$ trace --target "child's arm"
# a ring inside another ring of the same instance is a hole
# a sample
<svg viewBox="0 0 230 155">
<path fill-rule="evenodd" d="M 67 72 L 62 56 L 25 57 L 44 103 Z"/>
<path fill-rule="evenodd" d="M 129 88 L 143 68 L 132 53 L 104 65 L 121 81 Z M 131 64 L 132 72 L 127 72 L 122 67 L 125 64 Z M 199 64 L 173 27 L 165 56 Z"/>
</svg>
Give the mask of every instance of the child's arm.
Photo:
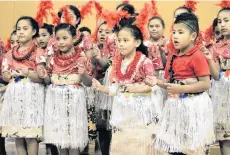
<svg viewBox="0 0 230 155">
<path fill-rule="evenodd" d="M 210 72 L 212 77 L 216 80 L 220 79 L 219 78 L 219 73 L 220 69 L 219 64 L 218 62 L 215 62 L 213 55 L 211 53 L 207 48 L 203 47 L 202 46 L 201 50 L 204 54 L 208 60 L 209 64 Z"/>
<path fill-rule="evenodd" d="M 0 93 L 2 93 L 6 91 L 7 87 L 8 86 L 2 86 L 4 87 L 0 87 Z"/>
<path fill-rule="evenodd" d="M 146 77 L 145 81 L 144 82 L 148 85 L 152 87 L 156 85 L 157 85 L 162 88 L 165 89 L 167 89 L 167 81 L 165 80 L 160 80 L 155 77 Z"/>
<path fill-rule="evenodd" d="M 101 83 L 95 79 L 93 79 L 92 82 L 92 86 L 93 88 L 106 94 L 109 94 L 110 93 L 109 88 L 108 86 L 101 85 Z"/>
<path fill-rule="evenodd" d="M 126 87 L 126 92 L 133 93 L 147 93 L 151 92 L 151 87 L 145 84 L 136 85 L 132 84 L 125 85 Z"/>
<path fill-rule="evenodd" d="M 186 93 L 197 93 L 205 91 L 209 89 L 211 84 L 210 83 L 210 77 L 208 76 L 204 76 L 202 77 L 198 77 L 199 81 L 193 84 L 187 85 L 172 84 L 170 83 L 167 84 L 167 87 L 169 94 L 173 94 Z"/>
</svg>

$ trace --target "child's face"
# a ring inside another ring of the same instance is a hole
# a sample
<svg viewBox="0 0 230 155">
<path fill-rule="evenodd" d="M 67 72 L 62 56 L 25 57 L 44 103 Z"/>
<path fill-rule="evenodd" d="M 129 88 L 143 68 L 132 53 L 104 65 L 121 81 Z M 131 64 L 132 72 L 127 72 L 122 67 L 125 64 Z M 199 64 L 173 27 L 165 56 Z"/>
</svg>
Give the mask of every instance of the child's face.
<svg viewBox="0 0 230 155">
<path fill-rule="evenodd" d="M 108 35 L 112 34 L 112 29 L 107 26 L 109 25 L 105 24 L 102 24 L 99 28 L 97 36 L 97 39 L 99 44 L 103 44 L 104 42 L 104 41 Z"/>
<path fill-rule="evenodd" d="M 51 38 L 51 36 L 46 29 L 42 28 L 40 29 L 39 30 L 39 37 L 37 38 L 37 42 L 40 47 L 40 48 L 45 49 L 46 48 L 48 43 Z"/>
<path fill-rule="evenodd" d="M 177 23 L 179 24 L 174 24 L 173 31 L 172 40 L 173 38 L 173 44 L 175 48 L 175 49 L 180 50 L 186 49 L 191 43 L 193 43 L 196 37 L 196 33 L 191 33 L 191 32 L 188 27 L 185 24 L 181 23 Z"/>
<path fill-rule="evenodd" d="M 132 34 L 131 34 L 130 30 L 126 29 L 121 30 L 118 34 L 118 43 L 119 53 L 124 56 L 128 56 L 129 55 L 133 52 L 136 52 L 136 48 L 140 45 L 140 40 L 136 40 Z"/>
<path fill-rule="evenodd" d="M 18 36 L 16 34 L 12 34 L 10 39 L 11 43 L 11 49 L 16 46 L 18 45 L 19 41 L 18 40 Z"/>
<path fill-rule="evenodd" d="M 148 26 L 148 30 L 151 37 L 156 40 L 160 39 L 162 37 L 164 28 L 159 19 L 154 19 L 150 21 Z"/>
<path fill-rule="evenodd" d="M 178 9 L 177 9 L 174 14 L 174 21 L 175 21 L 177 16 L 183 13 L 187 13 L 189 12 L 185 9 L 182 8 Z"/>
<path fill-rule="evenodd" d="M 218 28 L 223 36 L 229 36 L 230 34 L 230 11 L 223 11 L 219 13 L 218 18 Z"/>
<path fill-rule="evenodd" d="M 67 30 L 63 29 L 62 29 L 58 31 L 57 31 L 56 35 L 57 45 L 61 52 L 66 53 L 68 53 L 74 46 L 75 39 L 73 38 L 76 38 L 72 36 Z"/>
<path fill-rule="evenodd" d="M 79 23 L 79 20 L 81 19 L 77 19 L 77 17 L 71 9 L 68 9 L 68 12 L 71 20 L 70 23 L 71 24 L 74 26 Z M 62 12 L 61 21 L 59 22 L 64 23 L 66 23 L 65 18 L 64 12 L 63 14 Z"/>
<path fill-rule="evenodd" d="M 20 20 L 17 25 L 17 28 L 16 33 L 18 37 L 19 43 L 26 43 L 32 40 L 33 36 L 34 34 L 35 36 L 36 30 L 34 30 L 31 24 L 28 20 Z"/>
</svg>

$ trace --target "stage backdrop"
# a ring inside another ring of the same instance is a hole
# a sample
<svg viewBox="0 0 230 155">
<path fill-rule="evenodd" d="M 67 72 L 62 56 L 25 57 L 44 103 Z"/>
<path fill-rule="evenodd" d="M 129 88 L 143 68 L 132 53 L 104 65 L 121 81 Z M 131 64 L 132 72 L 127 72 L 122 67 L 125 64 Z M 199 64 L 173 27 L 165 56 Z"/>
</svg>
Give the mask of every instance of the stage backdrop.
<svg viewBox="0 0 230 155">
<path fill-rule="evenodd" d="M 35 17 L 39 1 L 0 1 L 0 36 L 4 41 L 7 39 L 14 28 L 15 23 L 19 17 L 24 16 L 30 16 Z M 215 18 L 221 7 L 215 5 L 221 1 L 210 1 L 200 0 L 197 6 L 196 14 L 198 15 L 200 23 L 200 28 L 203 30 L 212 24 L 213 19 Z M 158 0 L 157 3 L 158 10 L 160 14 L 164 20 L 166 24 L 165 35 L 168 36 L 169 34 L 169 29 L 171 24 L 173 20 L 173 13 L 176 8 L 184 4 L 184 1 L 180 1 L 168 0 L 169 1 L 162 0 Z M 55 13 L 64 5 L 69 4 L 77 6 L 80 6 L 87 2 L 86 0 L 77 1 L 64 1 L 66 0 L 58 1 L 53 0 Z M 96 24 L 95 15 L 95 11 L 93 8 L 93 14 L 86 17 L 86 19 L 81 23 L 80 27 L 85 26 L 89 27 L 93 32 Z M 102 5 L 105 8 L 109 10 L 115 10 L 116 6 L 122 2 L 118 0 L 110 1 L 102 1 L 98 0 Z M 137 0 L 130 0 L 129 2 L 134 5 L 137 11 L 141 10 L 146 2 L 150 3 L 151 0 L 135 1 Z M 49 19 L 48 23 L 51 23 L 51 20 Z"/>
</svg>

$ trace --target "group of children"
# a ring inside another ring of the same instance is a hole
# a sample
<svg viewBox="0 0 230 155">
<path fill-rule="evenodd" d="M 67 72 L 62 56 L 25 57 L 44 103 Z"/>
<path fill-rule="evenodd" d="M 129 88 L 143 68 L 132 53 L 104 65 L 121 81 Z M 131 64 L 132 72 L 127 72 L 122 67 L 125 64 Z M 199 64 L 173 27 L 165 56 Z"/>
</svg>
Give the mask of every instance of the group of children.
<svg viewBox="0 0 230 155">
<path fill-rule="evenodd" d="M 229 44 L 230 34 L 230 6 L 223 7 L 218 13 L 212 27 L 212 43 L 206 43 L 201 39 L 202 35 L 199 26 L 198 18 L 190 7 L 184 6 L 177 8 L 174 13 L 174 22 L 171 29 L 171 36 L 167 39 L 163 33 L 166 26 L 163 19 L 158 15 L 151 16 L 145 26 L 148 31 L 148 38 L 146 38 L 142 27 L 136 21 L 141 13 L 136 13 L 134 6 L 128 3 L 122 3 L 116 8 L 117 16 L 122 12 L 129 15 L 121 17 L 112 27 L 108 18 L 104 18 L 97 26 L 95 33 L 91 35 L 91 31 L 86 26 L 78 29 L 82 17 L 78 8 L 72 5 L 68 5 L 58 12 L 59 24 L 54 26 L 46 23 L 39 25 L 35 19 L 29 16 L 23 16 L 17 20 L 15 28 L 10 37 L 10 47 L 8 51 L 2 51 L 1 84 L 0 90 L 2 97 L 2 103 L 0 115 L 1 137 L 14 137 L 18 155 L 38 155 L 39 142 L 43 141 L 53 154 L 70 155 L 77 155 L 88 146 L 90 141 L 95 141 L 98 136 L 99 144 L 102 155 L 150 155 L 161 154 L 184 155 L 199 155 L 208 154 L 209 145 L 213 144 L 217 140 L 220 145 L 221 155 L 230 155 L 230 123 L 229 119 L 230 111 L 230 81 L 230 48 Z M 4 138 L 0 140 L 0 154 L 6 154 L 4 147 Z"/>
</svg>

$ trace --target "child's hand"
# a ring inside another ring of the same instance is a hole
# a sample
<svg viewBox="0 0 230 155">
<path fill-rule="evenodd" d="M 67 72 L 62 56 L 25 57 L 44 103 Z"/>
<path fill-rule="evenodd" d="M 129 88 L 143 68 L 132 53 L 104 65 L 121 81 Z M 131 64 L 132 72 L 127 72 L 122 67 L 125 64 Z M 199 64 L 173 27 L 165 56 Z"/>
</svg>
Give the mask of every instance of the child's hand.
<svg viewBox="0 0 230 155">
<path fill-rule="evenodd" d="M 92 81 L 92 87 L 97 90 L 100 90 L 101 86 L 102 86 L 100 82 L 98 80 L 94 79 Z"/>
<path fill-rule="evenodd" d="M 24 76 L 28 76 L 29 72 L 29 69 L 27 68 L 22 68 L 21 71 Z"/>
<path fill-rule="evenodd" d="M 85 66 L 83 64 L 79 64 L 78 69 L 78 74 L 80 75 L 84 75 L 85 73 Z"/>
<path fill-rule="evenodd" d="M 4 81 L 10 81 L 12 77 L 10 73 L 11 72 L 6 72 L 8 71 L 4 72 L 3 71 L 2 76 Z"/>
<path fill-rule="evenodd" d="M 44 66 L 40 65 L 37 66 L 37 71 L 39 78 L 44 79 L 48 77 L 48 74 Z"/>
<path fill-rule="evenodd" d="M 200 49 L 204 54 L 205 55 L 207 59 L 212 60 L 213 58 L 212 54 L 210 52 L 206 47 L 202 46 Z"/>
<path fill-rule="evenodd" d="M 145 80 L 144 81 L 146 84 L 152 87 L 156 85 L 158 81 L 156 77 L 153 77 L 147 76 Z"/>
<path fill-rule="evenodd" d="M 167 88 L 169 95 L 180 94 L 178 93 L 183 93 L 183 86 L 178 84 L 175 84 L 170 83 L 166 84 L 167 86 Z"/>
</svg>

